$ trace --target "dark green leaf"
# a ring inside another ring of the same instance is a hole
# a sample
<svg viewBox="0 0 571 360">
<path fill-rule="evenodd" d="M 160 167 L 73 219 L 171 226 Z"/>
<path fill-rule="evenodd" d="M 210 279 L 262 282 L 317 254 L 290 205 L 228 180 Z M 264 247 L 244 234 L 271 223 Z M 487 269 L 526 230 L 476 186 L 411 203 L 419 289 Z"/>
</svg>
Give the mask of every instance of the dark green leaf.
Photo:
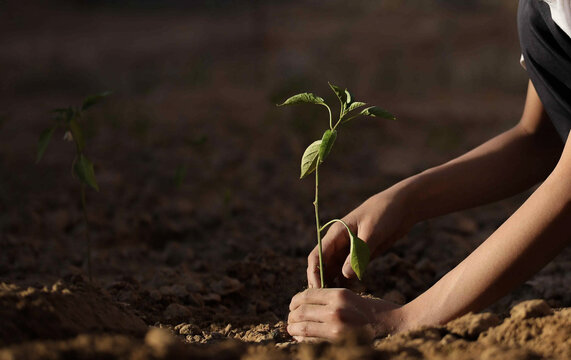
<svg viewBox="0 0 571 360">
<path fill-rule="evenodd" d="M 361 281 L 365 271 L 370 259 L 370 251 L 368 245 L 362 240 L 354 234 L 348 229 L 349 234 L 350 238 L 350 254 L 351 266 L 354 271 L 359 279 Z"/>
<path fill-rule="evenodd" d="M 74 140 L 78 146 L 80 151 L 84 150 L 85 145 L 83 136 L 81 128 L 79 124 L 75 118 L 74 119 L 73 117 L 69 123 L 70 130 Z"/>
<path fill-rule="evenodd" d="M 371 116 L 375 117 L 379 117 L 391 120 L 395 120 L 396 118 L 394 115 L 387 111 L 376 106 L 372 106 L 362 110 L 360 114 L 363 115 Z"/>
<path fill-rule="evenodd" d="M 97 183 L 95 178 L 94 167 L 92 163 L 82 154 L 80 154 L 79 157 L 74 164 L 74 172 L 82 182 L 90 186 L 97 191 L 99 191 L 99 187 Z"/>
<path fill-rule="evenodd" d="M 277 105 L 278 106 L 292 105 L 296 104 L 305 103 L 320 104 L 320 105 L 324 104 L 324 99 L 311 93 L 300 93 L 289 98 L 282 103 Z"/>
<path fill-rule="evenodd" d="M 363 102 L 359 102 L 358 101 L 351 103 L 351 104 L 347 110 L 347 112 L 353 111 L 354 110 L 358 108 L 366 105 L 367 104 Z"/>
<path fill-rule="evenodd" d="M 323 135 L 320 146 L 319 151 L 319 159 L 320 163 L 324 161 L 324 160 L 329 154 L 332 148 L 337 136 L 337 131 L 335 130 L 326 130 Z"/>
<path fill-rule="evenodd" d="M 338 98 L 344 110 L 346 108 L 347 98 L 346 90 L 342 89 L 341 88 L 330 83 L 328 83 L 331 88 Z"/>
<path fill-rule="evenodd" d="M 308 146 L 304 152 L 301 162 L 301 172 L 300 179 L 312 173 L 316 168 L 318 163 L 320 147 L 322 140 L 317 140 Z"/>
<path fill-rule="evenodd" d="M 36 163 L 40 163 L 39 162 L 43 156 L 48 145 L 55 130 L 56 130 L 57 126 L 53 126 L 53 127 L 47 129 L 43 131 L 40 135 L 38 142 L 38 148 L 36 160 Z"/>
<path fill-rule="evenodd" d="M 82 105 L 81 110 L 83 111 L 96 104 L 100 102 L 106 97 L 112 93 L 111 91 L 107 91 L 102 93 L 89 96 L 85 99 Z"/>
</svg>

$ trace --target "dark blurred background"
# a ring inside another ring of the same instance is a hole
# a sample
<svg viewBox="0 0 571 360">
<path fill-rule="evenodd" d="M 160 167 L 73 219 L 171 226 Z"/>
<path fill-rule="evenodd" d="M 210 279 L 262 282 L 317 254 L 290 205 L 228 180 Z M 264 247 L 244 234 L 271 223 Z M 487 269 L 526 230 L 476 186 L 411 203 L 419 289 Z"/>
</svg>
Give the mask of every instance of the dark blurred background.
<svg viewBox="0 0 571 360">
<path fill-rule="evenodd" d="M 115 93 L 82 120 L 87 139 L 87 153 L 93 161 L 102 192 L 88 192 L 88 205 L 97 255 L 113 246 L 139 244 L 161 250 L 171 242 L 183 243 L 214 258 L 238 258 L 260 247 L 302 258 L 313 245 L 313 180 L 298 181 L 299 160 L 307 144 L 320 137 L 327 124 L 327 114 L 322 107 L 275 108 L 275 104 L 296 93 L 308 90 L 326 98 L 334 109 L 338 107 L 326 81 L 349 88 L 357 99 L 383 107 L 397 114 L 398 121 L 364 118 L 343 129 L 322 177 L 322 218 L 344 215 L 369 196 L 400 179 L 456 156 L 518 122 L 528 78 L 519 64 L 515 1 L 301 1 L 152 1 L 27 1 L 0 1 L 0 235 L 4 239 L 3 271 L 41 269 L 58 275 L 60 266 L 51 266 L 53 256 L 78 267 L 82 262 L 82 251 L 69 251 L 83 246 L 77 181 L 69 174 L 74 148 L 57 132 L 40 165 L 34 165 L 38 134 L 52 123 L 50 109 L 79 104 L 85 96 L 109 89 Z"/>
</svg>

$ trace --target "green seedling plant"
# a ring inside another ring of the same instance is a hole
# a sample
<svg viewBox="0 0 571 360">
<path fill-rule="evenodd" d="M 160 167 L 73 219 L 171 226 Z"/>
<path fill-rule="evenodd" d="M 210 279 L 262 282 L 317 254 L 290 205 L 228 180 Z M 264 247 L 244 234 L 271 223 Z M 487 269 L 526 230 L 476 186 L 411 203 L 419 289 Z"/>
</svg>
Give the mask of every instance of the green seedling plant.
<svg viewBox="0 0 571 360">
<path fill-rule="evenodd" d="M 63 129 L 64 133 L 63 139 L 68 141 L 73 142 L 75 146 L 75 155 L 72 164 L 72 174 L 80 180 L 80 197 L 85 228 L 87 269 L 89 280 L 92 281 L 91 258 L 91 245 L 87 212 L 86 205 L 86 187 L 90 187 L 99 192 L 99 187 L 95 175 L 93 163 L 85 156 L 85 142 L 81 125 L 81 121 L 86 111 L 93 106 L 97 104 L 110 94 L 110 92 L 104 92 L 104 93 L 88 96 L 79 107 L 70 106 L 65 108 L 59 108 L 52 110 L 53 118 L 54 123 L 40 134 L 36 159 L 36 163 L 40 162 L 55 131 L 59 129 Z"/>
<path fill-rule="evenodd" d="M 370 259 L 370 251 L 367 244 L 355 234 L 342 219 L 333 219 L 321 227 L 319 217 L 319 168 L 330 153 L 337 138 L 341 126 L 361 116 L 378 117 L 393 120 L 397 119 L 393 114 L 376 106 L 368 106 L 365 102 L 356 101 L 349 91 L 328 83 L 340 102 L 340 110 L 338 119 L 334 124 L 331 108 L 322 98 L 311 93 L 301 93 L 290 97 L 278 106 L 283 106 L 307 103 L 323 106 L 328 110 L 329 118 L 329 129 L 325 130 L 321 138 L 310 144 L 304 152 L 301 161 L 301 179 L 315 172 L 315 198 L 313 203 L 315 212 L 316 230 L 317 236 L 321 287 L 324 287 L 324 278 L 321 233 L 330 225 L 336 222 L 341 223 L 347 231 L 350 242 L 350 260 L 352 268 L 361 281 Z"/>
</svg>

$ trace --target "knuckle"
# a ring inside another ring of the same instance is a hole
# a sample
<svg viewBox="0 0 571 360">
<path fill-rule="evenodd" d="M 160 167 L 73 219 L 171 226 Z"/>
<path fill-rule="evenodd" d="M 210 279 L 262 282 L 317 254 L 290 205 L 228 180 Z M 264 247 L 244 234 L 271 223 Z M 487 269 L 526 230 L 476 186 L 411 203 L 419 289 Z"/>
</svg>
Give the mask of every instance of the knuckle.
<svg viewBox="0 0 571 360">
<path fill-rule="evenodd" d="M 333 324 L 332 326 L 331 324 L 330 330 L 331 334 L 334 339 L 338 339 L 343 335 L 344 331 L 344 326 L 343 326 L 340 324 Z"/>
<path fill-rule="evenodd" d="M 314 274 L 319 272 L 318 267 L 314 264 L 308 263 L 307 271 L 306 269 L 307 274 Z"/>
<path fill-rule="evenodd" d="M 332 234 L 333 235 L 337 234 L 343 230 L 345 226 L 338 222 L 335 222 L 331 227 L 329 232 L 328 230 L 328 234 L 330 231 Z"/>
<path fill-rule="evenodd" d="M 331 309 L 329 313 L 330 320 L 334 323 L 342 322 L 343 320 L 343 312 L 341 308 L 337 307 L 334 307 L 336 308 Z"/>
<path fill-rule="evenodd" d="M 340 289 L 336 294 L 336 299 L 339 304 L 344 304 L 349 300 L 351 293 L 348 289 Z"/>
<path fill-rule="evenodd" d="M 314 252 L 316 251 L 312 251 L 308 256 L 307 258 L 308 266 L 314 266 L 316 263 L 316 255 L 319 255 Z"/>
<path fill-rule="evenodd" d="M 295 315 L 295 319 L 299 321 L 301 321 L 305 320 L 307 312 L 307 306 L 304 304 L 303 304 L 296 310 Z"/>
<path fill-rule="evenodd" d="M 309 336 L 309 330 L 308 325 L 304 323 L 301 327 L 300 330 L 301 335 L 304 336 Z"/>
</svg>

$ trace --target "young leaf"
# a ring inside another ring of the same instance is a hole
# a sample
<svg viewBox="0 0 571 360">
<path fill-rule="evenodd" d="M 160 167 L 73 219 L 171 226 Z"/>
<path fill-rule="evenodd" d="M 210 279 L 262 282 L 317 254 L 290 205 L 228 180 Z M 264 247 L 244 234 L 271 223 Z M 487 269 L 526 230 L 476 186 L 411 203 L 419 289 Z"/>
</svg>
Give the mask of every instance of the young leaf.
<svg viewBox="0 0 571 360">
<path fill-rule="evenodd" d="M 320 105 L 324 104 L 324 99 L 311 93 L 302 93 L 295 95 L 285 100 L 282 104 L 278 104 L 277 106 L 293 105 L 295 104 L 304 103 L 321 104 Z"/>
<path fill-rule="evenodd" d="M 366 105 L 367 104 L 363 102 L 359 102 L 358 101 L 351 103 L 351 104 L 347 110 L 347 112 L 349 112 L 358 108 Z"/>
<path fill-rule="evenodd" d="M 330 87 L 336 95 L 338 98 L 344 110 L 346 107 L 347 99 L 347 95 L 346 90 L 344 90 L 337 86 L 330 83 L 328 83 Z"/>
<path fill-rule="evenodd" d="M 330 152 L 336 139 L 337 135 L 337 131 L 335 130 L 329 130 L 329 129 L 324 132 L 321 142 L 319 150 L 319 159 L 320 163 L 323 162 Z"/>
<path fill-rule="evenodd" d="M 89 96 L 85 99 L 82 105 L 81 110 L 83 111 L 96 104 L 103 100 L 106 97 L 112 93 L 111 91 L 106 91 L 102 93 Z"/>
<path fill-rule="evenodd" d="M 73 117 L 69 123 L 70 130 L 73 138 L 77 144 L 81 152 L 84 148 L 85 144 L 82 132 L 80 127 L 76 119 L 74 118 Z"/>
<path fill-rule="evenodd" d="M 94 167 L 92 163 L 82 154 L 80 154 L 78 159 L 74 164 L 74 172 L 82 182 L 92 187 L 97 191 L 99 191 L 99 187 L 97 183 L 95 178 Z"/>
<path fill-rule="evenodd" d="M 57 125 L 56 125 L 43 131 L 40 135 L 38 142 L 38 148 L 36 160 L 36 163 L 40 163 L 39 162 L 43 156 L 53 134 L 57 127 Z"/>
<path fill-rule="evenodd" d="M 302 157 L 301 164 L 301 172 L 300 179 L 301 179 L 310 174 L 316 169 L 318 163 L 319 157 L 320 146 L 323 140 L 316 140 L 306 148 Z"/>
<path fill-rule="evenodd" d="M 395 120 L 396 118 L 394 115 L 387 111 L 376 106 L 372 106 L 372 107 L 365 108 L 365 109 L 361 111 L 360 115 L 363 115 L 376 117 L 380 117 L 391 120 Z"/>
<path fill-rule="evenodd" d="M 362 240 L 354 234 L 348 229 L 349 234 L 350 238 L 350 254 L 351 266 L 354 271 L 359 279 L 360 281 L 365 272 L 370 259 L 370 251 L 368 245 Z"/>
<path fill-rule="evenodd" d="M 350 105 L 353 100 L 353 99 L 350 93 L 346 88 L 345 91 L 346 105 Z"/>
</svg>

